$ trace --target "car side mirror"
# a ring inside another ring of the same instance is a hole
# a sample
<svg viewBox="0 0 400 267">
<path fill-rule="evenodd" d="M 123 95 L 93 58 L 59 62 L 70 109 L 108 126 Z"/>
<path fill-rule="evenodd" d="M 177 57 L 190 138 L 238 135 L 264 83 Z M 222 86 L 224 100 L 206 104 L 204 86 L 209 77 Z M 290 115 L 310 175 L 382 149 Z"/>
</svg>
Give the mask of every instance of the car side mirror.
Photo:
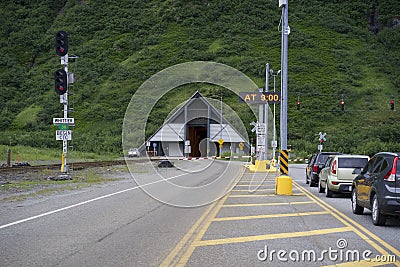
<svg viewBox="0 0 400 267">
<path fill-rule="evenodd" d="M 355 168 L 352 173 L 353 174 L 360 174 L 362 170 L 360 169 L 362 168 Z"/>
</svg>

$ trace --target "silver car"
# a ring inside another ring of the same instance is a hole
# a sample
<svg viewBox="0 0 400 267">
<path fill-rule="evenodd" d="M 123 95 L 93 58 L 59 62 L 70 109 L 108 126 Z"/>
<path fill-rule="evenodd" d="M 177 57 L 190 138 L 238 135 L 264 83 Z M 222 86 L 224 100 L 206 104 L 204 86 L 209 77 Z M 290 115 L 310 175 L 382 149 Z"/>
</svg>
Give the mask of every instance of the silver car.
<svg viewBox="0 0 400 267">
<path fill-rule="evenodd" d="M 140 153 L 138 148 L 133 148 L 129 150 L 128 153 L 128 157 L 140 157 Z"/>
<path fill-rule="evenodd" d="M 335 155 L 329 157 L 326 163 L 324 168 L 321 170 L 318 188 L 320 193 L 325 193 L 326 197 L 332 197 L 334 193 L 350 193 L 352 188 L 352 182 L 355 177 L 362 171 L 360 170 L 368 164 L 369 157 L 364 155 Z"/>
</svg>

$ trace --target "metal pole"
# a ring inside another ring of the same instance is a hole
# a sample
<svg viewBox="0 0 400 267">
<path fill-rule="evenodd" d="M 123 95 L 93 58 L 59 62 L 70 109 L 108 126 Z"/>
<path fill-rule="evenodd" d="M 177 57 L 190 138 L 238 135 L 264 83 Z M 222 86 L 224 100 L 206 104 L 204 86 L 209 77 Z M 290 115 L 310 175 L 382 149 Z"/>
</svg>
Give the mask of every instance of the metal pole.
<svg viewBox="0 0 400 267">
<path fill-rule="evenodd" d="M 67 140 L 63 140 L 63 148 L 62 161 L 61 172 L 67 173 L 68 172 L 67 165 L 67 154 L 68 142 Z M 63 97 L 63 113 L 65 119 L 68 118 L 68 89 L 67 92 L 64 94 L 60 96 Z M 68 76 L 68 54 L 65 55 L 65 56 L 61 58 L 61 64 L 65 65 L 64 66 L 64 69 L 67 74 L 67 78 Z M 68 80 L 67 83 L 68 85 Z"/>
<path fill-rule="evenodd" d="M 187 151 L 187 147 L 186 143 L 187 139 L 187 105 L 185 105 L 184 110 L 184 142 L 183 146 L 184 152 L 183 150 L 184 157 L 188 157 Z"/>
<path fill-rule="evenodd" d="M 222 112 L 222 93 L 221 91 L 220 102 L 220 139 L 222 139 L 222 127 L 223 129 L 222 124 L 223 117 Z M 224 146 L 220 144 L 220 151 L 219 155 L 220 153 L 220 157 L 222 157 L 222 146 Z"/>
<path fill-rule="evenodd" d="M 260 127 L 256 127 L 259 128 L 263 125 L 263 121 L 264 117 L 263 115 L 264 109 L 263 104 L 259 104 L 259 119 L 258 123 Z M 261 140 L 260 135 L 260 134 L 257 130 L 257 145 L 256 143 L 257 149 L 262 146 L 262 143 L 260 143 Z M 258 151 L 258 158 L 259 160 L 263 160 L 264 158 L 264 153 L 260 151 Z M 259 88 L 259 91 L 262 92 L 263 92 L 263 88 Z"/>
<path fill-rule="evenodd" d="M 274 145 L 273 146 L 273 161 L 275 164 L 276 160 L 276 140 L 277 142 L 276 137 L 276 105 L 274 102 L 273 109 L 273 141 Z M 277 73 L 273 74 L 273 72 L 271 69 L 271 74 L 273 75 L 274 79 L 274 92 L 276 92 L 276 77 L 281 71 L 282 70 L 278 70 Z"/>
<path fill-rule="evenodd" d="M 288 23 L 288 5 L 287 1 L 283 4 L 282 13 L 282 55 L 281 62 L 282 66 L 281 68 L 282 72 L 281 77 L 282 81 L 281 102 L 281 116 L 280 121 L 281 127 L 280 131 L 281 145 L 281 150 L 287 150 L 287 107 L 288 99 L 287 101 L 288 90 L 287 85 L 288 87 L 288 37 L 290 30 Z"/>
<path fill-rule="evenodd" d="M 264 106 L 265 106 L 264 114 L 265 128 L 264 148 L 264 160 L 267 160 L 268 156 L 268 127 L 269 113 L 268 115 L 269 105 L 267 101 Z M 268 87 L 269 81 L 269 71 L 270 73 L 269 63 L 267 63 L 266 66 L 266 81 L 265 92 L 268 92 L 269 90 L 269 85 Z"/>
<path fill-rule="evenodd" d="M 210 145 L 210 107 L 208 104 L 207 109 L 207 136 L 206 153 L 206 157 L 209 157 Z"/>
</svg>

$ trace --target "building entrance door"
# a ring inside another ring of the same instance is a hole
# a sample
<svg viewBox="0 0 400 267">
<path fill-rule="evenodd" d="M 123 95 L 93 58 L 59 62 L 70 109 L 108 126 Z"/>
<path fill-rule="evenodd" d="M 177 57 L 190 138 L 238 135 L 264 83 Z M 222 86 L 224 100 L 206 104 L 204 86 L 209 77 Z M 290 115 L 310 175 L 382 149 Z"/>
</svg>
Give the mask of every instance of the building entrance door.
<svg viewBox="0 0 400 267">
<path fill-rule="evenodd" d="M 188 140 L 190 140 L 191 150 L 190 156 L 193 157 L 199 157 L 201 156 L 200 147 L 200 141 L 207 138 L 207 127 L 205 126 L 189 126 L 188 129 Z"/>
</svg>

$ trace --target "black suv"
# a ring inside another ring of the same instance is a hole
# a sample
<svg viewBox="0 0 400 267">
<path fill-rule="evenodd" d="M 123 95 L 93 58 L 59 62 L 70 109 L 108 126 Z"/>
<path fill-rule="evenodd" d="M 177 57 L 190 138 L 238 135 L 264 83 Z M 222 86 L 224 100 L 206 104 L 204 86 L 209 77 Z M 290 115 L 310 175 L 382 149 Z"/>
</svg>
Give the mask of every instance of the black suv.
<svg viewBox="0 0 400 267">
<path fill-rule="evenodd" d="M 306 168 L 306 184 L 310 184 L 310 187 L 315 187 L 318 185 L 319 179 L 319 174 L 322 168 L 324 168 L 327 160 L 330 155 L 336 155 L 341 154 L 343 153 L 335 152 L 319 152 L 321 153 L 314 154 L 311 159 Z"/>
<path fill-rule="evenodd" d="M 354 214 L 362 214 L 365 208 L 372 210 L 372 220 L 375 225 L 385 225 L 387 216 L 400 216 L 400 161 L 399 159 L 400 153 L 381 152 L 374 155 L 369 161 L 362 171 L 354 180 L 352 184 L 352 210 Z"/>
</svg>

